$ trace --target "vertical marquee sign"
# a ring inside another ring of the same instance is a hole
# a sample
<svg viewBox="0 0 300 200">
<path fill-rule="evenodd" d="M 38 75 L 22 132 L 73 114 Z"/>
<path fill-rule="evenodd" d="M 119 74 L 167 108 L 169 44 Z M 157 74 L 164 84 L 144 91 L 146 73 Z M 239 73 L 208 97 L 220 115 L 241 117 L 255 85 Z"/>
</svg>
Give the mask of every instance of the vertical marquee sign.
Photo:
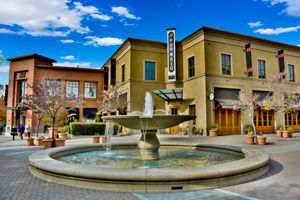
<svg viewBox="0 0 300 200">
<path fill-rule="evenodd" d="M 168 60 L 168 81 L 171 82 L 175 82 L 176 80 L 176 44 L 175 33 L 176 29 L 174 28 L 170 29 L 167 29 L 167 54 Z"/>
<path fill-rule="evenodd" d="M 250 77 L 248 76 L 253 76 L 252 60 L 251 51 L 251 44 L 246 44 L 245 47 L 246 58 L 247 70 L 247 76 Z"/>
</svg>

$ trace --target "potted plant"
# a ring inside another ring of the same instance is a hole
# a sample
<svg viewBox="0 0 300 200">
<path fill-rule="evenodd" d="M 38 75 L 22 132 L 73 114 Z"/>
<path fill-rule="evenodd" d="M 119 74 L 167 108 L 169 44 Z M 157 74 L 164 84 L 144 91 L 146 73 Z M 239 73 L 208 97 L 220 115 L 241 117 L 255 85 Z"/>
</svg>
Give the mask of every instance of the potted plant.
<svg viewBox="0 0 300 200">
<path fill-rule="evenodd" d="M 253 126 L 251 125 L 246 125 L 245 129 L 247 133 L 246 138 L 246 143 L 249 144 L 254 144 L 254 138 L 255 138 Z"/>
<path fill-rule="evenodd" d="M 288 138 L 292 137 L 292 133 L 293 129 L 292 127 L 288 127 L 287 129 L 283 131 L 283 136 L 284 138 Z"/>
<path fill-rule="evenodd" d="M 65 146 L 65 139 L 60 138 L 56 138 L 55 141 L 55 147 Z"/>
<path fill-rule="evenodd" d="M 276 132 L 277 136 L 279 137 L 283 137 L 283 127 L 282 124 Z"/>
<path fill-rule="evenodd" d="M 58 130 L 58 134 L 59 138 L 65 139 L 65 141 L 68 137 L 68 133 L 67 135 L 68 131 L 68 126 L 63 126 L 65 127 L 60 127 Z"/>
<path fill-rule="evenodd" d="M 43 145 L 45 149 L 50 148 L 52 148 L 52 143 L 53 139 L 51 138 L 44 138 L 42 141 Z"/>
<path fill-rule="evenodd" d="M 44 145 L 43 144 L 43 139 L 45 139 L 41 136 L 34 139 L 36 140 L 34 141 L 35 145 L 40 146 Z"/>
<path fill-rule="evenodd" d="M 218 126 L 218 124 L 213 124 L 209 126 L 209 136 L 217 136 Z"/>
<path fill-rule="evenodd" d="M 58 128 L 54 128 L 54 138 L 58 138 Z M 49 133 L 49 137 L 52 137 L 52 127 L 49 127 L 48 129 Z"/>
<path fill-rule="evenodd" d="M 34 138 L 27 138 L 27 146 L 34 146 Z"/>
<path fill-rule="evenodd" d="M 100 136 L 98 135 L 94 135 L 93 137 L 92 135 L 93 143 L 99 143 L 100 139 Z"/>
<path fill-rule="evenodd" d="M 267 137 L 261 134 L 258 134 L 257 136 L 258 144 L 261 145 L 266 145 L 266 141 Z"/>
</svg>

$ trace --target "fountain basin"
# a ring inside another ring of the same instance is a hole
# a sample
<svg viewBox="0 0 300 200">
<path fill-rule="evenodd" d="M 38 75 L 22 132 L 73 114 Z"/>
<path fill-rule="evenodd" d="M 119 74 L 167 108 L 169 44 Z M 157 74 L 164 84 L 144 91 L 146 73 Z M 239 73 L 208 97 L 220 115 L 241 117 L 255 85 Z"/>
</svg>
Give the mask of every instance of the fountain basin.
<svg viewBox="0 0 300 200">
<path fill-rule="evenodd" d="M 241 183 L 258 177 L 265 173 L 268 169 L 269 156 L 267 154 L 257 150 L 248 150 L 233 146 L 213 145 L 192 145 L 196 148 L 199 147 L 223 149 L 235 152 L 239 152 L 244 154 L 245 158 L 240 160 L 228 163 L 201 167 L 173 168 L 110 168 L 104 167 L 88 166 L 77 164 L 70 164 L 53 159 L 56 157 L 73 153 L 90 151 L 104 148 L 99 144 L 91 144 L 89 145 L 81 145 L 62 147 L 40 151 L 33 154 L 29 157 L 30 171 L 33 175 L 45 180 L 62 184 L 85 188 L 113 191 L 149 193 L 147 192 L 168 192 L 181 190 L 188 190 L 216 188 Z M 135 147 L 137 144 L 115 144 L 112 146 L 120 146 Z M 184 146 L 188 147 L 188 144 L 165 144 L 172 147 Z"/>
<path fill-rule="evenodd" d="M 150 130 L 165 129 L 174 126 L 186 121 L 195 119 L 196 117 L 197 116 L 183 115 L 161 115 L 145 116 L 141 115 L 141 116 L 120 115 L 118 116 L 103 116 L 102 118 L 104 121 L 111 120 L 120 125 L 126 127 L 130 129 L 146 130 Z"/>
</svg>

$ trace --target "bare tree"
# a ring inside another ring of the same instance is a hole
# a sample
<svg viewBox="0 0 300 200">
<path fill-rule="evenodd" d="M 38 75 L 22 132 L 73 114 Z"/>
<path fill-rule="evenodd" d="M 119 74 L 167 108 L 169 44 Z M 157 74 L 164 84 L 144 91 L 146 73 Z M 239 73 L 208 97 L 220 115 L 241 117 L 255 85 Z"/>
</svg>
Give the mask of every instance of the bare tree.
<svg viewBox="0 0 300 200">
<path fill-rule="evenodd" d="M 269 78 L 267 83 L 271 91 L 273 91 L 272 95 L 267 98 L 264 103 L 267 109 L 272 109 L 276 111 L 281 111 L 282 115 L 282 118 L 283 130 L 286 130 L 286 124 L 285 117 L 288 112 L 290 112 L 294 111 L 295 107 L 299 103 L 300 97 L 299 99 L 300 90 L 299 86 L 289 84 L 288 77 L 284 79 L 282 76 L 274 76 L 270 78 Z"/>
<path fill-rule="evenodd" d="M 251 120 L 251 123 L 253 127 L 253 131 L 255 136 L 255 141 L 257 144 L 257 134 L 255 125 L 254 120 L 255 112 L 258 107 L 259 107 L 258 102 L 259 95 L 255 94 L 251 89 L 247 88 L 243 89 L 241 89 L 238 97 L 239 101 L 235 104 L 236 109 L 240 109 L 247 115 L 248 115 Z"/>
<path fill-rule="evenodd" d="M 123 112 L 127 107 L 127 99 L 124 98 L 119 91 L 119 87 L 117 86 L 111 86 L 108 90 L 104 91 L 100 95 L 98 102 L 99 107 L 99 111 L 102 112 L 107 113 L 107 115 L 109 115 L 113 112 L 116 111 Z"/>
<path fill-rule="evenodd" d="M 54 131 L 57 115 L 59 111 L 64 108 L 78 106 L 84 103 L 75 95 L 70 94 L 66 95 L 66 92 L 60 81 L 50 77 L 46 77 L 44 81 L 37 81 L 27 87 L 32 88 L 34 94 L 26 95 L 24 98 L 23 104 L 29 108 L 34 108 L 39 117 L 42 112 L 42 115 L 46 115 L 52 119 L 52 129 L 53 147 L 54 145 Z"/>
</svg>

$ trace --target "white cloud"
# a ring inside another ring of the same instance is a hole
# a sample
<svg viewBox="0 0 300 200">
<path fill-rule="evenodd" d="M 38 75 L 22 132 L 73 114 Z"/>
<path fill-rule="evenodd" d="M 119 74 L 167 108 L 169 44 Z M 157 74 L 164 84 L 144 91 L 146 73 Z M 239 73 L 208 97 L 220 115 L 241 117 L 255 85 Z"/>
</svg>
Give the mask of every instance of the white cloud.
<svg viewBox="0 0 300 200">
<path fill-rule="evenodd" d="M 293 16 L 300 17 L 300 1 L 298 0 L 261 0 L 265 2 L 271 2 L 269 3 L 273 6 L 277 4 L 284 4 L 285 7 L 286 8 L 281 11 L 288 14 L 288 15 Z"/>
<path fill-rule="evenodd" d="M 91 63 L 89 62 L 73 62 L 65 61 L 67 62 L 54 63 L 55 66 L 59 66 L 70 67 L 80 67 L 87 68 L 91 66 Z"/>
<path fill-rule="evenodd" d="M 72 55 L 68 55 L 70 56 L 63 56 L 59 57 L 62 59 L 69 60 L 74 60 L 76 58 Z"/>
<path fill-rule="evenodd" d="M 9 72 L 9 66 L 1 66 L 0 64 L 0 73 L 5 73 Z"/>
<path fill-rule="evenodd" d="M 96 19 L 99 19 L 104 21 L 108 21 L 112 19 L 112 17 L 107 15 L 103 14 L 100 13 L 99 9 L 93 6 L 83 6 L 82 3 L 78 2 L 74 2 L 75 9 L 83 15 L 88 15 Z"/>
<path fill-rule="evenodd" d="M 84 38 L 90 41 L 85 42 L 84 45 L 91 45 L 95 47 L 102 46 L 108 46 L 119 45 L 123 43 L 123 40 L 119 38 L 105 37 L 101 38 L 94 36 L 87 36 Z"/>
<path fill-rule="evenodd" d="M 298 30 L 299 28 L 300 30 L 300 26 L 297 26 L 293 27 L 287 27 L 285 28 L 281 27 L 274 29 L 270 28 L 260 29 L 255 30 L 254 32 L 257 33 L 269 35 L 278 35 L 284 33 L 293 32 Z"/>
<path fill-rule="evenodd" d="M 134 26 L 135 24 L 125 22 L 124 25 L 125 26 Z"/>
<path fill-rule="evenodd" d="M 60 40 L 61 43 L 74 43 L 75 41 L 70 39 L 66 39 L 64 40 Z"/>
<path fill-rule="evenodd" d="M 259 21 L 255 22 L 249 22 L 248 24 L 251 28 L 258 27 L 264 25 L 260 22 L 262 21 Z"/>
<path fill-rule="evenodd" d="M 0 29 L 0 33 L 13 34 L 19 34 L 21 35 L 26 34 L 34 36 L 51 36 L 56 37 L 58 36 L 63 37 L 72 32 L 76 32 L 80 34 L 84 34 L 92 31 L 87 26 L 83 26 L 82 22 L 86 17 L 90 17 L 107 21 L 112 17 L 104 15 L 94 6 L 84 6 L 78 2 L 70 3 L 70 0 L 50 0 L 46 1 L 30 0 L 0 0 L 0 24 L 6 27 Z"/>
<path fill-rule="evenodd" d="M 136 20 L 140 20 L 141 18 L 142 17 L 138 17 L 130 13 L 129 12 L 128 8 L 120 6 L 116 7 L 112 7 L 111 13 L 112 12 L 118 14 L 120 16 L 127 18 Z"/>
</svg>

